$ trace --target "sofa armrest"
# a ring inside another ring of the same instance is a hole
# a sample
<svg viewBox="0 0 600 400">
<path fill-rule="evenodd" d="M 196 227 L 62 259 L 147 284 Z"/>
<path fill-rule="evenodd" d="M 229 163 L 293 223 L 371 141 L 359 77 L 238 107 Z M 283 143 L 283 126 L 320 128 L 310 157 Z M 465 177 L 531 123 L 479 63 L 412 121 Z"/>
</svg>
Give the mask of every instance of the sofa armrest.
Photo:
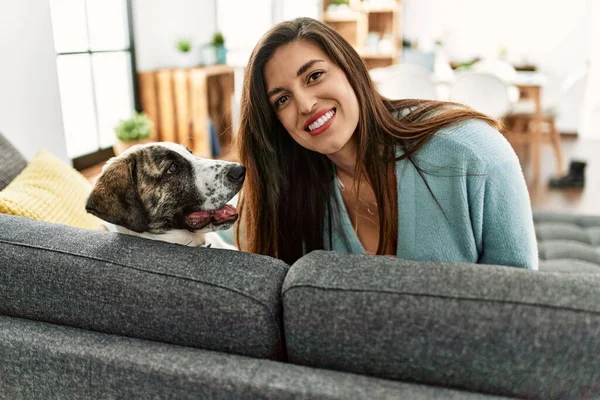
<svg viewBox="0 0 600 400">
<path fill-rule="evenodd" d="M 86 230 L 0 214 L 0 253 L 2 277 L 0 281 L 0 314 L 162 342 L 263 358 L 278 359 L 284 358 L 280 290 L 289 266 L 272 258 L 234 251 L 205 248 L 193 248 L 113 233 Z"/>
<path fill-rule="evenodd" d="M 283 286 L 284 326 L 289 360 L 299 364 L 376 376 L 384 378 L 445 386 L 491 394 L 530 398 L 583 398 L 600 393 L 600 275 L 540 272 L 497 266 L 407 261 L 378 256 L 355 255 L 316 251 L 298 260 L 289 271 Z"/>
</svg>

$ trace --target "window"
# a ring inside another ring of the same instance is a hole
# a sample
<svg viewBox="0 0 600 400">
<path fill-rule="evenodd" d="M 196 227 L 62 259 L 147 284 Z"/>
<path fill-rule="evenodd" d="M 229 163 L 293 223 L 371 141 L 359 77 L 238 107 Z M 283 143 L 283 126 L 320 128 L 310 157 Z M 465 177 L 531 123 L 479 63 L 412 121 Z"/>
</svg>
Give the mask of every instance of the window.
<svg viewBox="0 0 600 400">
<path fill-rule="evenodd" d="M 131 11 L 130 0 L 50 0 L 50 6 L 57 60 L 58 79 L 67 149 L 68 154 L 72 159 L 97 153 L 112 146 L 115 140 L 114 127 L 120 119 L 131 117 L 139 103 L 136 98 L 135 77 L 134 47 L 132 42 Z"/>
</svg>

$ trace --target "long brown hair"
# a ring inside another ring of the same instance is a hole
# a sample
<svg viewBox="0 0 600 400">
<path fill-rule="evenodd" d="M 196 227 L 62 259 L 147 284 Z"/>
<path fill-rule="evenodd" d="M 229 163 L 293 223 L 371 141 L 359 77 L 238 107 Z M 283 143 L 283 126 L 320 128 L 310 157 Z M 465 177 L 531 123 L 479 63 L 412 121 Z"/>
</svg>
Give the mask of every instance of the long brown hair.
<svg viewBox="0 0 600 400">
<path fill-rule="evenodd" d="M 405 151 L 401 158 L 410 158 L 433 135 L 441 128 L 472 118 L 480 119 L 499 129 L 498 121 L 460 104 L 410 99 L 394 101 L 382 97 L 377 91 L 361 58 L 349 43 L 330 27 L 311 18 L 298 18 L 275 26 L 262 37 L 252 53 L 245 73 L 241 104 L 241 125 L 236 139 L 239 161 L 247 167 L 245 184 L 238 205 L 241 229 L 236 229 L 236 239 L 242 250 L 278 258 L 290 264 L 310 251 L 325 248 L 326 239 L 331 247 L 332 231 L 339 208 L 331 203 L 334 187 L 334 170 L 327 156 L 306 149 L 294 141 L 279 121 L 267 97 L 263 73 L 265 64 L 279 47 L 294 41 L 303 40 L 316 45 L 344 72 L 357 97 L 360 110 L 359 122 L 355 133 L 358 145 L 357 161 L 354 176 L 358 183 L 365 175 L 376 196 L 380 225 L 377 254 L 382 254 L 386 248 L 396 245 L 398 222 L 395 216 L 397 192 L 388 182 L 394 173 L 389 164 L 395 162 L 395 146 L 402 146 Z M 409 109 L 408 115 L 399 118 L 391 112 Z M 326 222 L 329 228 L 324 236 Z"/>
</svg>

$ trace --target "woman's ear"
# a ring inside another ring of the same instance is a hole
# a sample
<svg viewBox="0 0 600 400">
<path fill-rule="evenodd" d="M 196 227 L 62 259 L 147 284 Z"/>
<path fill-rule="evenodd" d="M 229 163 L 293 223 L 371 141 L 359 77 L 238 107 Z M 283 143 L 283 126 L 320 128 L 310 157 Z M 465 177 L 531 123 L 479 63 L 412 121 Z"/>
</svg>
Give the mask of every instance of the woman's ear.
<svg viewBox="0 0 600 400">
<path fill-rule="evenodd" d="M 130 155 L 126 158 L 118 158 L 111 162 L 101 174 L 87 200 L 86 207 L 87 211 L 103 220 L 126 228 L 139 233 L 146 231 L 148 227 L 147 215 L 137 189 L 137 184 L 134 178 L 136 171 L 136 158 Z"/>
</svg>

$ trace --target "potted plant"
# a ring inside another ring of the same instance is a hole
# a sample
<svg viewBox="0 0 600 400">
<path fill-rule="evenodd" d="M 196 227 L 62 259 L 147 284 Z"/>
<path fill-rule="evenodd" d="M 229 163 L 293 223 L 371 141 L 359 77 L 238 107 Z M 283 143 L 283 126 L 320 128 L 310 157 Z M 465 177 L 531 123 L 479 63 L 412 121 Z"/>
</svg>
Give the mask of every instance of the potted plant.
<svg viewBox="0 0 600 400">
<path fill-rule="evenodd" d="M 150 142 L 154 127 L 152 122 L 145 113 L 136 113 L 134 116 L 128 119 L 120 120 L 114 129 L 117 140 L 113 146 L 113 148 L 115 155 L 119 155 L 128 148 L 136 144 L 146 143 Z"/>
<path fill-rule="evenodd" d="M 214 47 L 216 54 L 217 63 L 220 64 L 225 64 L 226 62 L 226 49 L 224 45 L 225 41 L 223 36 L 221 32 L 217 32 L 213 35 L 212 46 Z"/>
<path fill-rule="evenodd" d="M 194 59 L 194 55 L 192 51 L 193 46 L 191 40 L 187 39 L 181 39 L 176 42 L 176 49 L 178 50 L 179 58 L 178 62 L 178 66 L 182 68 L 186 68 L 195 66 L 197 64 Z"/>
<path fill-rule="evenodd" d="M 328 12 L 333 12 L 331 13 L 340 12 L 346 12 L 350 10 L 349 7 L 349 0 L 330 0 L 327 9 Z"/>
</svg>

